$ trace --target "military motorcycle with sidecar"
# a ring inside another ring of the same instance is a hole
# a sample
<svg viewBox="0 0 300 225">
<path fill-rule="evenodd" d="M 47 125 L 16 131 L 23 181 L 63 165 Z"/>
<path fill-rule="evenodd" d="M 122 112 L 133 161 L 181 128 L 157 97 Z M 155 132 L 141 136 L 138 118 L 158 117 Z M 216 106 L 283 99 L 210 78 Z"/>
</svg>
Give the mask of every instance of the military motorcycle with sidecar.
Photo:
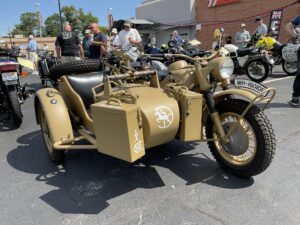
<svg viewBox="0 0 300 225">
<path fill-rule="evenodd" d="M 64 160 L 66 150 L 79 149 L 96 149 L 100 152 L 130 162 L 134 162 L 146 154 L 147 149 L 169 142 L 176 138 L 182 141 L 200 141 L 207 142 L 213 155 L 224 169 L 236 175 L 243 177 L 248 177 L 256 175 L 268 168 L 275 153 L 276 146 L 275 135 L 269 120 L 264 113 L 264 109 L 272 100 L 276 91 L 272 88 L 265 89 L 258 93 L 247 89 L 247 83 L 242 87 L 216 91 L 214 80 L 224 85 L 228 85 L 228 78 L 232 73 L 228 72 L 228 66 L 225 59 L 220 57 L 208 62 L 200 61 L 181 54 L 168 56 L 177 57 L 182 59 L 169 66 L 169 70 L 176 82 L 171 80 L 162 87 L 158 76 L 157 71 L 145 68 L 141 70 L 125 69 L 120 70 L 116 69 L 110 75 L 103 71 L 86 74 L 65 75 L 58 78 L 56 88 L 45 88 L 38 91 L 35 98 L 36 123 L 40 124 L 46 149 L 51 160 L 57 162 Z M 90 143 L 85 145 L 77 143 L 84 139 Z M 256 103 L 264 103 L 264 107 L 259 108 Z M 188 60 L 194 64 L 188 64 L 185 60 Z"/>
</svg>

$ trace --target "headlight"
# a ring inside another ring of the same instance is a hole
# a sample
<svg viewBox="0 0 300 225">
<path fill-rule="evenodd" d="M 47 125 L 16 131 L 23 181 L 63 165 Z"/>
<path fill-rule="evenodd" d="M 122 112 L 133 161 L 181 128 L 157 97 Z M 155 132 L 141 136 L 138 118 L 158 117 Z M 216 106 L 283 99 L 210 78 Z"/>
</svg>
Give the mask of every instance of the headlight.
<svg viewBox="0 0 300 225">
<path fill-rule="evenodd" d="M 231 58 L 227 57 L 226 56 L 220 66 L 220 75 L 225 79 L 231 78 L 229 77 L 233 74 L 234 68 L 234 64 Z"/>
<path fill-rule="evenodd" d="M 222 80 L 230 78 L 230 77 L 233 73 L 234 69 L 234 64 L 231 58 L 227 57 L 219 57 L 209 61 L 209 67 L 211 68 L 211 72 L 212 76 L 219 80 Z"/>
</svg>

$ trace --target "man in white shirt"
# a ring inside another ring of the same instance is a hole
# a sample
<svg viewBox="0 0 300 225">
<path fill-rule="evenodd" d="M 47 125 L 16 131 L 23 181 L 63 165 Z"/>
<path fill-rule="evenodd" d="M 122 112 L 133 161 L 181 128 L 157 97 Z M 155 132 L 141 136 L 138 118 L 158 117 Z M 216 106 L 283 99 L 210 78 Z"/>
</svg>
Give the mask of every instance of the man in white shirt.
<svg viewBox="0 0 300 225">
<path fill-rule="evenodd" d="M 125 22 L 124 25 L 125 28 L 119 34 L 118 40 L 120 45 L 123 50 L 127 51 L 133 47 L 134 47 L 136 51 L 136 46 L 140 46 L 142 40 L 139 33 L 136 29 L 132 28 L 131 27 L 131 23 L 129 22 Z"/>
</svg>

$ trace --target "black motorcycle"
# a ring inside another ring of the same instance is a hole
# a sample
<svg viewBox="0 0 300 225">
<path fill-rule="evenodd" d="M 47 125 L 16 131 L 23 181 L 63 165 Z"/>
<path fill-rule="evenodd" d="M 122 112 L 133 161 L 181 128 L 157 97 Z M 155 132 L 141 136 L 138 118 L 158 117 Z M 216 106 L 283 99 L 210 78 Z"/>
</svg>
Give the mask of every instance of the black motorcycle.
<svg viewBox="0 0 300 225">
<path fill-rule="evenodd" d="M 23 115 L 21 109 L 21 104 L 23 104 L 26 98 L 34 94 L 34 90 L 26 91 L 26 84 L 22 85 L 20 84 L 20 80 L 19 78 L 22 73 L 22 68 L 15 58 L 13 58 L 9 52 L 0 51 L 0 112 L 7 114 L 17 128 L 22 124 Z"/>
<path fill-rule="evenodd" d="M 41 81 L 41 82 L 44 86 L 48 86 L 50 83 L 52 86 L 52 81 L 49 76 L 49 72 L 52 67 L 56 65 L 57 65 L 57 59 L 55 56 L 53 51 L 40 51 L 36 54 L 38 54 L 38 68 Z"/>
</svg>

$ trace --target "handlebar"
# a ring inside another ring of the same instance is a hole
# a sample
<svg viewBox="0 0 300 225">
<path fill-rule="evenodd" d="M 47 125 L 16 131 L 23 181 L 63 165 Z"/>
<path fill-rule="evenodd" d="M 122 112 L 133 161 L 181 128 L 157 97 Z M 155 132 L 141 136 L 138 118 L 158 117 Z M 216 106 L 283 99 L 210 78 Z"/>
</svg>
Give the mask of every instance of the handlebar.
<svg viewBox="0 0 300 225">
<path fill-rule="evenodd" d="M 147 71 L 138 71 L 131 73 L 120 74 L 114 75 L 108 75 L 107 78 L 109 78 L 111 80 L 128 79 L 130 79 L 146 76 L 151 76 L 156 75 L 156 71 L 154 70 L 151 70 Z"/>
</svg>

